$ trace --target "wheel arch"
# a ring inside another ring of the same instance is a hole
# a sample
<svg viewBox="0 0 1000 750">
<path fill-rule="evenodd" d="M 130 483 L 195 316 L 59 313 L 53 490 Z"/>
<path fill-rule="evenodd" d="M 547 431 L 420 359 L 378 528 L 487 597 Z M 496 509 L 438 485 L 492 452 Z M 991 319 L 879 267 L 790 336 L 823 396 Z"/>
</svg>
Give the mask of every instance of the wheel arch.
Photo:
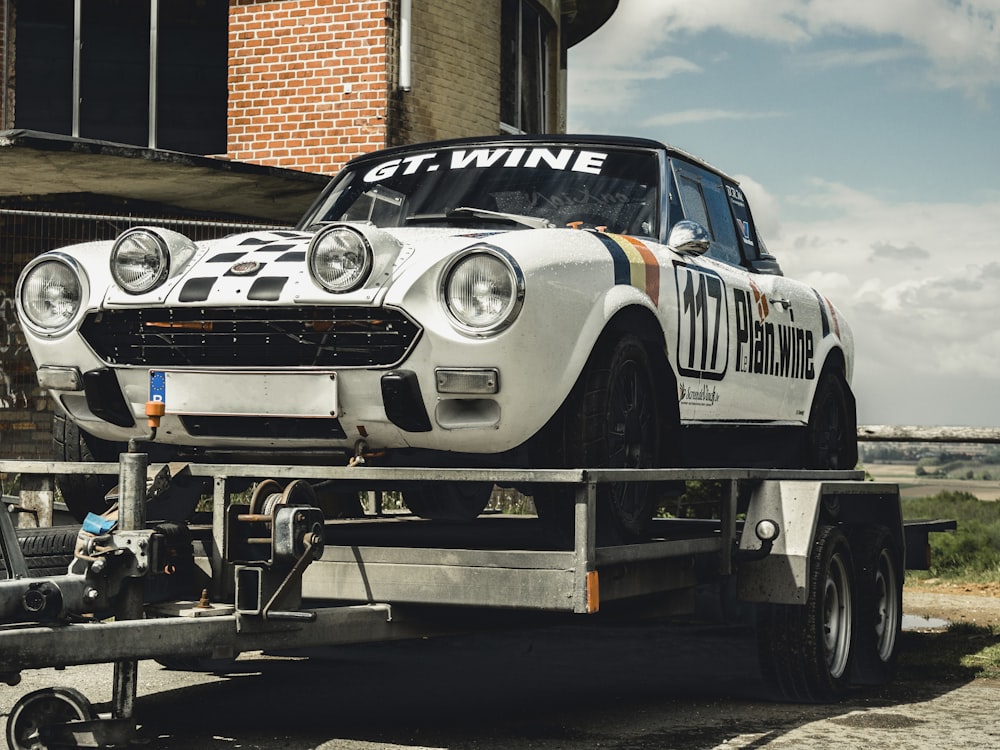
<svg viewBox="0 0 1000 750">
<path fill-rule="evenodd" d="M 667 355 L 665 336 L 653 310 L 639 304 L 633 303 L 622 307 L 612 314 L 592 344 L 576 384 L 550 420 L 529 443 L 529 449 L 533 455 L 551 455 L 550 447 L 561 443 L 561 423 L 565 416 L 567 405 L 572 398 L 589 363 L 622 336 L 628 333 L 637 336 L 645 347 L 657 382 L 664 384 L 658 392 L 663 395 L 658 404 L 663 424 L 679 426 L 679 405 L 676 376 Z M 664 449 L 661 461 L 663 466 L 672 466 L 678 464 L 678 457 Z M 556 451 L 556 456 L 561 456 L 564 450 L 561 446 Z M 663 440 L 665 447 L 672 441 Z M 544 466 L 551 462 L 543 462 L 539 465 Z"/>
<path fill-rule="evenodd" d="M 663 425 L 673 425 L 679 427 L 680 417 L 677 378 L 667 353 L 666 341 L 662 328 L 653 311 L 640 305 L 630 305 L 619 310 L 611 317 L 594 346 L 591 356 L 600 348 L 624 334 L 629 333 L 637 336 L 646 348 L 656 382 L 661 383 L 659 405 Z M 667 462 L 663 465 L 670 465 L 671 456 L 663 456 Z M 664 440 L 666 446 L 671 440 Z"/>
</svg>

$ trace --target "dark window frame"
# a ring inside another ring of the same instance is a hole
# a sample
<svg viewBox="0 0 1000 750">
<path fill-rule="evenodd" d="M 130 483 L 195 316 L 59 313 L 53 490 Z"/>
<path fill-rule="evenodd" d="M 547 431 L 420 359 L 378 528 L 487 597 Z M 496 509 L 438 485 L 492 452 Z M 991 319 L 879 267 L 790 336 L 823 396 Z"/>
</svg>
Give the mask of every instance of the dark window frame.
<svg viewBox="0 0 1000 750">
<path fill-rule="evenodd" d="M 18 83 L 21 106 L 14 109 L 15 126 L 73 136 L 112 141 L 132 145 L 202 154 L 223 154 L 228 149 L 228 1 L 210 0 L 191 22 L 190 4 L 167 0 L 70 0 L 52 3 L 54 22 L 36 24 L 40 33 L 57 34 L 70 47 L 58 55 L 59 76 L 70 90 L 61 92 L 68 104 L 52 104 L 47 93 L 31 94 L 37 75 L 33 75 L 37 51 L 18 45 L 14 52 L 20 56 L 24 83 Z M 115 45 L 100 42 L 120 37 L 136 40 L 127 53 Z M 180 95 L 174 78 L 183 76 L 190 96 Z M 22 0 L 19 10 L 27 17 L 32 7 Z M 186 47 L 187 56 L 177 54 L 178 47 Z M 190 44 L 194 37 L 200 38 L 201 46 Z M 124 27 L 121 10 L 127 11 Z M 201 63 L 203 70 L 192 70 Z"/>
<path fill-rule="evenodd" d="M 549 79 L 550 71 L 549 54 L 552 25 L 545 12 L 530 0 L 502 0 L 501 7 L 500 111 L 500 129 L 504 134 L 547 133 L 550 93 Z"/>
</svg>

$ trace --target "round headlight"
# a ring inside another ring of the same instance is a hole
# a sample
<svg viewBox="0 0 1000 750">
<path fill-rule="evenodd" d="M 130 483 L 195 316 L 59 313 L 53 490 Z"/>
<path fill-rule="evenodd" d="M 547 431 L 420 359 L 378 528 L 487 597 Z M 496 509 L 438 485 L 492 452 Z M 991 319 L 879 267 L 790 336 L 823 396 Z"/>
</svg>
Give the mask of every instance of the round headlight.
<svg viewBox="0 0 1000 750">
<path fill-rule="evenodd" d="M 24 271 L 19 287 L 18 298 L 22 314 L 29 325 L 44 332 L 56 332 L 64 328 L 72 322 L 81 308 L 84 294 L 84 285 L 80 274 L 74 264 L 60 258 L 46 257 Z"/>
<path fill-rule="evenodd" d="M 466 332 L 482 335 L 495 333 L 505 328 L 514 321 L 523 303 L 524 289 L 523 277 L 518 267 L 507 254 L 493 248 L 477 248 L 455 260 L 445 275 L 443 289 L 444 302 L 449 313 L 457 325 Z"/>
<path fill-rule="evenodd" d="M 148 230 L 139 228 L 127 231 L 118 237 L 112 248 L 110 263 L 112 276 L 119 287 L 128 294 L 142 294 L 152 290 L 161 285 L 168 276 L 170 264 L 170 254 L 165 240 L 158 235 Z"/>
<path fill-rule="evenodd" d="M 367 279 L 372 267 L 373 259 L 373 252 L 369 243 L 359 231 L 343 226 L 332 226 L 318 233 L 313 239 L 309 247 L 307 257 L 308 268 L 313 279 L 322 287 L 330 292 L 339 293 L 351 291 L 361 286 Z"/>
</svg>

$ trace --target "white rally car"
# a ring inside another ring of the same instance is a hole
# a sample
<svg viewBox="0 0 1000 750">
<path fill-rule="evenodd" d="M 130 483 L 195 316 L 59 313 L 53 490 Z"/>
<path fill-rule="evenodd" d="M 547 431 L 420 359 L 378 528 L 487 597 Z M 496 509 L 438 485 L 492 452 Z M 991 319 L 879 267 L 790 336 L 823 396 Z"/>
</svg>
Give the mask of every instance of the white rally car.
<svg viewBox="0 0 1000 750">
<path fill-rule="evenodd" d="M 695 158 L 657 142 L 630 138 L 547 136 L 466 139 L 395 148 L 360 157 L 344 167 L 294 230 L 256 232 L 196 243 L 174 232 L 153 227 L 129 229 L 115 241 L 84 244 L 42 254 L 26 265 L 17 288 L 18 309 L 42 386 L 48 388 L 62 411 L 56 418 L 57 459 L 114 459 L 121 441 L 147 438 L 146 403 L 164 412 L 154 444 L 176 458 L 235 457 L 260 461 L 346 462 L 360 452 L 385 465 L 444 467 L 648 467 L 677 465 L 853 468 L 856 457 L 852 335 L 842 316 L 820 292 L 784 277 L 756 230 L 746 198 L 736 181 Z M 456 485 L 404 489 L 410 509 L 428 517 L 475 516 L 488 500 L 491 487 Z M 657 502 L 646 486 L 611 487 L 601 506 L 622 536 L 640 535 Z M 557 515 L 568 506 L 535 487 L 538 512 Z"/>
</svg>

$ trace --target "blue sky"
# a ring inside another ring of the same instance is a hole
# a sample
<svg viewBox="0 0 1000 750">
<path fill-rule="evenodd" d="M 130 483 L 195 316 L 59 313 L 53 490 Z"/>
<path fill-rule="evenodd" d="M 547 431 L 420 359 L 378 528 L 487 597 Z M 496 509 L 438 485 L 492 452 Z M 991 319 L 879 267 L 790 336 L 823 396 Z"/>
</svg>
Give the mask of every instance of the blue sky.
<svg viewBox="0 0 1000 750">
<path fill-rule="evenodd" d="M 786 274 L 818 287 L 842 309 L 855 331 L 857 357 L 854 381 L 860 424 L 1000 426 L 1000 0 L 622 0 L 610 22 L 570 51 L 568 131 L 646 136 L 692 152 L 741 180 L 770 251 L 778 257 Z"/>
</svg>

